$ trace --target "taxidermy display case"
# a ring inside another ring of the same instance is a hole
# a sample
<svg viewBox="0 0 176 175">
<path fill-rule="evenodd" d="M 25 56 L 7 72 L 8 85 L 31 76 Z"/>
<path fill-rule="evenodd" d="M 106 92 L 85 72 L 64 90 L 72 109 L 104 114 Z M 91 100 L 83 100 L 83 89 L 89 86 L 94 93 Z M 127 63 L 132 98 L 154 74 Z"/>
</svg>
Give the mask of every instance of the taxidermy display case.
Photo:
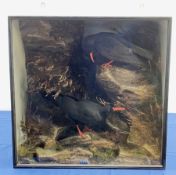
<svg viewBox="0 0 176 175">
<path fill-rule="evenodd" d="M 10 57 L 13 135 L 14 166 L 18 167 L 81 168 L 163 168 L 165 164 L 165 157 L 167 104 L 168 86 L 169 57 L 171 18 L 132 18 L 104 17 L 100 18 L 94 17 L 9 17 Z"/>
</svg>

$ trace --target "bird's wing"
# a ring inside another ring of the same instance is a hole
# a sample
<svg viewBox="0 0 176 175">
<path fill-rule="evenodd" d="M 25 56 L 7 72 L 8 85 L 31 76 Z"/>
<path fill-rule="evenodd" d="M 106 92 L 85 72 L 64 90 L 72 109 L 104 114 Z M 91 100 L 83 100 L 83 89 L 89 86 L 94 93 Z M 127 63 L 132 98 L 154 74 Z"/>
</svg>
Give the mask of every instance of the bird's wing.
<svg viewBox="0 0 176 175">
<path fill-rule="evenodd" d="M 90 122 L 95 121 L 101 121 L 102 119 L 101 115 L 100 114 L 100 105 L 91 101 L 88 101 L 87 100 L 78 102 L 79 103 L 78 107 L 79 105 L 79 109 L 80 117 L 81 115 L 84 119 L 85 120 L 89 121 L 90 120 L 92 121 Z"/>
<path fill-rule="evenodd" d="M 117 61 L 115 62 L 120 62 L 130 64 L 139 65 L 143 65 L 143 62 L 134 54 L 132 49 L 131 49 L 129 44 L 129 47 L 128 47 L 117 39 L 118 38 L 108 37 L 102 37 L 97 39 L 95 44 L 96 48 L 97 51 L 103 56 L 110 60 Z"/>
</svg>

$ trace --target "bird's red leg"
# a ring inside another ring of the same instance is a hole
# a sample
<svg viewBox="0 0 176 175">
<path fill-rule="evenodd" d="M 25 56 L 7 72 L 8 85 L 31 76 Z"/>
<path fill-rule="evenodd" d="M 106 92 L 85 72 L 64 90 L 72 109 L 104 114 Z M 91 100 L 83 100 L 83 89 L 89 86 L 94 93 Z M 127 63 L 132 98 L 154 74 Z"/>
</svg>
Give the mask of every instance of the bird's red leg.
<svg viewBox="0 0 176 175">
<path fill-rule="evenodd" d="M 103 69 L 107 69 L 112 67 L 112 64 L 113 60 L 112 60 L 108 62 L 101 65 L 101 66 Z"/>
<path fill-rule="evenodd" d="M 78 125 L 76 125 L 79 135 L 82 137 L 84 136 L 84 134 L 80 129 Z"/>
</svg>

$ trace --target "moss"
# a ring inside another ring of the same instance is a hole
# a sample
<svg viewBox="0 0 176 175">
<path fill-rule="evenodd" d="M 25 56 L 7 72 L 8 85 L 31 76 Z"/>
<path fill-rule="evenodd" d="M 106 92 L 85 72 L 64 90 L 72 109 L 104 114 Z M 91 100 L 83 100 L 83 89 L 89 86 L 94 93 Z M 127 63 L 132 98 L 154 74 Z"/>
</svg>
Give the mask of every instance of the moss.
<svg viewBox="0 0 176 175">
<path fill-rule="evenodd" d="M 26 146 L 21 146 L 18 151 L 18 155 L 21 157 L 23 157 L 27 156 L 29 152 L 28 148 L 24 147 Z"/>
<path fill-rule="evenodd" d="M 117 150 L 108 148 L 106 149 L 98 149 L 94 147 L 94 148 L 91 149 L 92 153 L 93 153 L 93 157 L 97 159 L 99 159 L 103 161 L 106 161 L 114 158 L 118 156 L 118 154 Z"/>
<path fill-rule="evenodd" d="M 89 135 L 91 138 L 91 140 L 97 140 L 101 138 L 99 136 L 95 134 L 89 133 Z"/>
<path fill-rule="evenodd" d="M 62 151 L 64 148 L 62 145 L 58 144 L 56 146 L 56 150 L 58 151 Z"/>
<path fill-rule="evenodd" d="M 25 145 L 21 145 L 18 149 L 18 153 L 19 157 L 25 157 L 32 158 L 33 154 L 33 152 L 34 154 L 36 150 L 33 148 L 28 147 L 30 146 Z"/>
<path fill-rule="evenodd" d="M 131 157 L 145 158 L 147 156 L 148 158 L 152 158 L 155 157 L 155 153 L 154 151 L 152 155 L 149 149 L 148 151 L 144 146 L 145 145 L 139 145 L 141 146 L 132 143 L 128 143 L 128 145 L 126 146 L 122 146 L 121 149 L 121 155 L 126 156 L 131 156 L 129 157 L 133 156 Z M 146 144 L 145 146 L 147 146 Z"/>
</svg>

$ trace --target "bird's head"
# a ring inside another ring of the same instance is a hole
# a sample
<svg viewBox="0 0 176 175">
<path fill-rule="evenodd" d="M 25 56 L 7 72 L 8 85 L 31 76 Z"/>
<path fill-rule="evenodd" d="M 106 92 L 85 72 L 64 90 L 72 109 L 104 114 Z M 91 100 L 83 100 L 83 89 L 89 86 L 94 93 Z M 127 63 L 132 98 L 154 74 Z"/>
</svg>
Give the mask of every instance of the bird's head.
<svg viewBox="0 0 176 175">
<path fill-rule="evenodd" d="M 97 51 L 93 50 L 95 51 L 92 51 L 88 52 L 88 56 L 89 60 L 92 64 L 101 65 L 102 65 L 110 61 L 113 62 L 108 58 L 107 58 Z"/>
</svg>

